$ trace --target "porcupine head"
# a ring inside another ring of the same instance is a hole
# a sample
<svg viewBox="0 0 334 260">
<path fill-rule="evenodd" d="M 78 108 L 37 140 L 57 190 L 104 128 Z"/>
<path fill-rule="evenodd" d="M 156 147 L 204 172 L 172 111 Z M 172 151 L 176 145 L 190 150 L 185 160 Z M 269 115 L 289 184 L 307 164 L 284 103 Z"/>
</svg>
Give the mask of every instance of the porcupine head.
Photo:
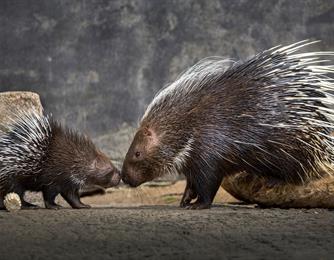
<svg viewBox="0 0 334 260">
<path fill-rule="evenodd" d="M 245 61 L 234 62 L 218 57 L 214 57 L 203 59 L 185 72 L 175 81 L 159 92 L 148 106 L 123 163 L 122 174 L 123 181 L 134 187 L 169 172 L 175 171 L 185 174 L 191 192 L 195 194 L 204 207 L 210 205 L 224 176 L 242 171 L 253 174 L 277 179 L 284 182 L 301 184 L 313 178 L 322 178 L 324 165 L 334 165 L 334 142 L 330 131 L 334 129 L 333 91 L 334 85 L 330 75 L 334 71 L 333 66 L 326 65 L 322 56 L 334 55 L 333 52 L 297 52 L 304 47 L 314 43 L 306 40 L 286 46 L 278 46 L 262 52 Z"/>
<path fill-rule="evenodd" d="M 119 170 L 114 166 L 109 157 L 97 148 L 90 139 L 86 136 L 65 128 L 53 120 L 51 123 L 53 134 L 52 132 L 53 137 L 50 141 L 48 153 L 48 158 L 44 166 L 53 172 L 67 170 L 69 176 L 74 179 L 77 178 L 78 182 L 82 181 L 83 187 L 87 187 L 97 185 L 106 188 L 116 186 L 120 180 Z"/>
<path fill-rule="evenodd" d="M 134 187 L 135 187 L 145 182 L 152 180 L 157 177 L 160 171 L 162 175 L 162 170 L 158 170 L 162 167 L 161 156 L 159 159 L 159 138 L 156 131 L 148 126 L 142 126 L 137 132 L 126 156 L 125 161 L 123 165 L 123 180 L 127 183 Z"/>
</svg>

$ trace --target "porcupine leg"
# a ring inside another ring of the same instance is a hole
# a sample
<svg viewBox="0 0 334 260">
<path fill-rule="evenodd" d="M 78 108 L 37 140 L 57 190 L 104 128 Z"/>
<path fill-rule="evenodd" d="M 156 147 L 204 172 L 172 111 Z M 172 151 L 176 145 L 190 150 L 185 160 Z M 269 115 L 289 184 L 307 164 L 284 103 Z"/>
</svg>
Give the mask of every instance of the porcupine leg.
<svg viewBox="0 0 334 260">
<path fill-rule="evenodd" d="M 180 203 L 180 207 L 184 208 L 190 205 L 192 200 L 198 197 L 195 191 L 193 186 L 192 186 L 190 181 L 187 180 L 187 182 L 185 190 L 182 198 Z"/>
<path fill-rule="evenodd" d="M 48 209 L 59 209 L 63 207 L 55 203 L 55 199 L 59 192 L 53 189 L 46 189 L 44 190 L 43 191 L 43 196 L 45 207 Z"/>
<path fill-rule="evenodd" d="M 4 196 L 2 195 L 0 195 L 0 210 L 4 210 L 5 209 L 4 202 Z"/>
<path fill-rule="evenodd" d="M 206 173 L 198 172 L 196 176 L 197 177 L 194 181 L 194 187 L 197 194 L 197 200 L 193 203 L 186 207 L 188 209 L 206 209 L 210 208 L 214 198 L 221 184 L 223 176 L 217 171 L 215 172 L 211 172 L 211 174 L 207 172 Z"/>
<path fill-rule="evenodd" d="M 62 192 L 61 193 L 61 194 L 68 204 L 73 208 L 77 209 L 86 208 L 90 208 L 90 206 L 82 203 L 80 200 L 80 196 L 79 191 L 78 189 L 74 190 L 70 190 Z"/>
</svg>

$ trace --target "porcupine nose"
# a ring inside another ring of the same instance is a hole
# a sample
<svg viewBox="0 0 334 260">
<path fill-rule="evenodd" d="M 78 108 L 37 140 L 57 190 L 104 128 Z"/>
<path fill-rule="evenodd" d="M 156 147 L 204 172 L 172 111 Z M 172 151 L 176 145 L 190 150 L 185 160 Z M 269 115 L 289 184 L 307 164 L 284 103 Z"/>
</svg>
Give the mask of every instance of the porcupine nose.
<svg viewBox="0 0 334 260">
<path fill-rule="evenodd" d="M 128 172 L 123 169 L 122 170 L 121 174 L 122 180 L 123 182 L 131 187 L 137 187 L 139 185 L 131 176 L 131 172 Z"/>
</svg>

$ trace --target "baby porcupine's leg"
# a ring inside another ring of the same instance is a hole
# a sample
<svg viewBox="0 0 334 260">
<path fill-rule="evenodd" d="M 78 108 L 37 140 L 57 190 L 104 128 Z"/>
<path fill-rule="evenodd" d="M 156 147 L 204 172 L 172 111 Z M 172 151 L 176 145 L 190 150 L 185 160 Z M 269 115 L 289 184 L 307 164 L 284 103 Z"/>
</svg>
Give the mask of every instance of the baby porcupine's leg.
<svg viewBox="0 0 334 260">
<path fill-rule="evenodd" d="M 180 203 L 180 207 L 184 208 L 190 205 L 192 200 L 198 197 L 197 196 L 197 195 L 194 188 L 188 180 L 187 181 L 187 182 L 185 190 L 182 198 Z"/>
<path fill-rule="evenodd" d="M 80 200 L 79 188 L 75 190 L 68 190 L 61 192 L 61 194 L 68 204 L 73 208 L 77 209 L 86 208 L 90 208 L 90 206 L 82 203 Z"/>
<path fill-rule="evenodd" d="M 59 191 L 55 189 L 49 188 L 47 188 L 43 190 L 43 196 L 45 207 L 48 209 L 58 209 L 63 207 L 55 203 L 55 199 L 56 197 L 59 193 Z"/>
</svg>

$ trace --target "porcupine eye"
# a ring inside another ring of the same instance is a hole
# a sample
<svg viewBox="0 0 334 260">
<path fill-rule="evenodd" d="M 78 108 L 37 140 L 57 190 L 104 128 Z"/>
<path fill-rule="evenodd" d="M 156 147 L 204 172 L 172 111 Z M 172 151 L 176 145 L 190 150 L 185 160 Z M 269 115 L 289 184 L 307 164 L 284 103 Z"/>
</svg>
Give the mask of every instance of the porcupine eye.
<svg viewBox="0 0 334 260">
<path fill-rule="evenodd" d="M 141 156 L 141 152 L 137 151 L 135 154 L 135 157 L 138 158 Z"/>
</svg>

